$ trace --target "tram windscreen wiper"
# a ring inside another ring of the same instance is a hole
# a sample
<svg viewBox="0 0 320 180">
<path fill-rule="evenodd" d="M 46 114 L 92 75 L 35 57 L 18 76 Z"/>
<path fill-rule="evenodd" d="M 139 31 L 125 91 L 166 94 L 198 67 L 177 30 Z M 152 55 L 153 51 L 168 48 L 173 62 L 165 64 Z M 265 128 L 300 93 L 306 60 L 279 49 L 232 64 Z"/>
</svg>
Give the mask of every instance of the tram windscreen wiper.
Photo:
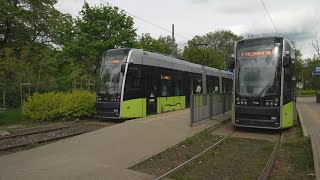
<svg viewBox="0 0 320 180">
<path fill-rule="evenodd" d="M 257 92 L 256 98 L 258 98 L 267 90 L 272 86 L 274 82 L 278 77 L 279 76 L 275 76 L 262 90 L 258 93 Z"/>
</svg>

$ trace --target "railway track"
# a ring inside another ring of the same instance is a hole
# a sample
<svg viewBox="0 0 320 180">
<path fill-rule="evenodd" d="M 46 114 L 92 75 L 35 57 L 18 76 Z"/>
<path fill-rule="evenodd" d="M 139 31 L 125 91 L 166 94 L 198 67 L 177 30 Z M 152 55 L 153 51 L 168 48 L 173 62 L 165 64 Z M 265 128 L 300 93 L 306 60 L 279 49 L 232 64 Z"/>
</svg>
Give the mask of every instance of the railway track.
<svg viewBox="0 0 320 180">
<path fill-rule="evenodd" d="M 18 132 L 15 134 L 6 136 L 0 138 L 0 151 L 5 151 L 18 148 L 25 147 L 31 145 L 47 142 L 78 135 L 99 129 L 111 125 L 111 123 L 107 124 L 99 123 L 68 123 L 66 124 L 62 124 L 55 126 L 51 126 L 34 128 L 30 129 L 25 132 Z"/>
<path fill-rule="evenodd" d="M 273 166 L 275 162 L 278 152 L 279 149 L 281 145 L 283 137 L 283 133 L 281 132 L 278 138 L 271 154 L 268 161 L 263 170 L 258 179 L 261 180 L 266 180 L 270 174 Z"/>
<path fill-rule="evenodd" d="M 210 150 L 216 148 L 229 138 L 237 129 L 234 129 L 232 132 L 227 135 L 223 137 L 217 142 L 198 154 L 169 171 L 155 178 L 155 180 L 159 180 L 169 176 L 170 175 L 176 172 L 204 154 Z M 268 177 L 271 171 L 276 159 L 276 157 L 282 141 L 283 135 L 281 132 L 278 137 L 274 147 L 270 156 L 267 163 L 266 164 L 258 179 L 261 180 L 266 180 Z"/>
<path fill-rule="evenodd" d="M 187 165 L 196 159 L 210 150 L 213 149 L 217 148 L 220 144 L 221 144 L 237 130 L 235 128 L 232 132 L 227 135 L 223 137 L 218 141 L 214 144 L 209 147 L 203 151 L 196 155 L 190 159 L 181 164 L 175 168 L 171 170 L 156 178 L 155 179 L 155 180 L 159 180 L 164 178 L 170 175 Z"/>
</svg>

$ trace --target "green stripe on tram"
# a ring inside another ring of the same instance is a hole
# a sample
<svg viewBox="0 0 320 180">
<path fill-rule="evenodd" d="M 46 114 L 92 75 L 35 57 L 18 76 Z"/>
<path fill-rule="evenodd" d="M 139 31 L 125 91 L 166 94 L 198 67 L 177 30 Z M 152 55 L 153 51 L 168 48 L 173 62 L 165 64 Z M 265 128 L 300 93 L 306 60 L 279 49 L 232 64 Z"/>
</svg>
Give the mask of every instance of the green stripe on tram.
<svg viewBox="0 0 320 180">
<path fill-rule="evenodd" d="M 285 128 L 293 126 L 293 115 L 294 107 L 293 102 L 290 102 L 286 104 L 282 107 L 282 128 Z"/>
<path fill-rule="evenodd" d="M 146 98 L 140 98 L 138 99 L 134 99 L 123 101 L 122 105 L 121 118 L 132 118 L 145 117 L 146 115 Z"/>
<path fill-rule="evenodd" d="M 170 97 L 158 97 L 157 100 L 157 113 L 161 113 L 171 111 L 185 109 L 186 105 L 186 97 L 184 96 L 174 96 Z"/>
</svg>

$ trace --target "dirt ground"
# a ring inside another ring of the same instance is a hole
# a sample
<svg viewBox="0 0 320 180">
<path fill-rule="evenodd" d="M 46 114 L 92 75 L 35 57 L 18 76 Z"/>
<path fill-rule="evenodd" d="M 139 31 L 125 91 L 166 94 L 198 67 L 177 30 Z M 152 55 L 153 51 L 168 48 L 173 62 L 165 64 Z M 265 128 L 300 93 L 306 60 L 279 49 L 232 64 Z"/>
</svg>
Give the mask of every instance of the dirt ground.
<svg viewBox="0 0 320 180">
<path fill-rule="evenodd" d="M 242 138 L 249 139 L 266 140 L 274 142 L 277 141 L 280 131 L 278 130 L 258 129 L 250 128 L 237 128 L 235 132 L 232 135 L 232 137 Z M 222 135 L 224 136 L 228 134 L 234 130 L 235 128 L 231 122 L 221 126 L 221 127 L 213 131 L 212 133 L 216 135 Z"/>
</svg>

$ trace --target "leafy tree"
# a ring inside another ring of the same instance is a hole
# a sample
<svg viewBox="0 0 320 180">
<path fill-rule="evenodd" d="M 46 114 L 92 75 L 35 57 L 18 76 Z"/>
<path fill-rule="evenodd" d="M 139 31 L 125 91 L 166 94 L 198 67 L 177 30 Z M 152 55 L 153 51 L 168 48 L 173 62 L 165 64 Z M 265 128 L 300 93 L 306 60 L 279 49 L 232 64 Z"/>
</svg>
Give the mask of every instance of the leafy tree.
<svg viewBox="0 0 320 180">
<path fill-rule="evenodd" d="M 138 37 L 138 43 L 137 48 L 141 48 L 147 51 L 162 53 L 167 55 L 171 55 L 172 53 L 172 38 L 169 36 L 161 36 L 157 39 L 152 38 L 149 33 L 145 33 L 147 34 L 143 34 L 139 39 Z M 175 42 L 174 51 L 174 55 L 177 55 L 178 51 L 178 46 Z"/>
<path fill-rule="evenodd" d="M 188 41 L 188 45 L 185 48 L 183 54 L 184 59 L 188 60 L 188 61 L 209 66 L 221 69 L 225 68 L 225 60 L 228 56 L 234 52 L 234 43 L 243 37 L 239 36 L 228 30 L 219 30 L 214 32 L 211 32 L 203 36 L 195 36 L 192 40 Z"/>
<path fill-rule="evenodd" d="M 56 36 L 60 20 L 64 15 L 53 7 L 57 0 L 1 0 L 0 3 L 0 83 L 6 85 L 8 105 L 20 105 L 20 82 L 24 83 L 27 82 L 32 84 L 31 88 L 33 92 L 36 91 L 46 91 L 55 87 L 55 77 L 57 70 L 56 62 L 54 56 L 54 50 L 51 48 L 56 46 Z"/>
<path fill-rule="evenodd" d="M 17 48 L 21 46 L 25 46 L 30 44 L 34 42 L 43 43 L 49 44 L 54 41 L 55 28 L 59 21 L 60 12 L 56 10 L 53 6 L 57 1 L 55 0 L 0 0 L 0 49 L 7 47 L 12 47 Z"/>
<path fill-rule="evenodd" d="M 305 60 L 304 66 L 302 67 L 303 79 L 304 89 L 320 89 L 320 79 L 319 77 L 315 77 L 312 73 L 315 71 L 316 67 L 320 66 L 320 58 L 317 56 L 315 56 L 311 59 Z"/>
<path fill-rule="evenodd" d="M 116 47 L 130 47 L 134 44 L 136 35 L 136 29 L 132 26 L 134 25 L 133 18 L 127 15 L 116 7 L 108 5 L 104 6 L 98 6 L 90 7 L 86 1 L 80 13 L 80 17 L 76 19 L 73 26 L 70 26 L 70 21 L 66 23 L 69 27 L 72 33 L 68 34 L 64 34 L 64 38 L 68 41 L 65 46 L 65 51 L 69 53 L 70 56 L 77 60 L 78 63 L 83 63 L 87 66 L 91 66 L 92 64 L 96 64 L 100 62 L 102 53 L 107 50 Z"/>
<path fill-rule="evenodd" d="M 302 59 L 302 55 L 299 49 L 295 49 L 295 75 L 297 79 L 297 83 L 301 77 L 301 72 L 303 64 Z"/>
</svg>

